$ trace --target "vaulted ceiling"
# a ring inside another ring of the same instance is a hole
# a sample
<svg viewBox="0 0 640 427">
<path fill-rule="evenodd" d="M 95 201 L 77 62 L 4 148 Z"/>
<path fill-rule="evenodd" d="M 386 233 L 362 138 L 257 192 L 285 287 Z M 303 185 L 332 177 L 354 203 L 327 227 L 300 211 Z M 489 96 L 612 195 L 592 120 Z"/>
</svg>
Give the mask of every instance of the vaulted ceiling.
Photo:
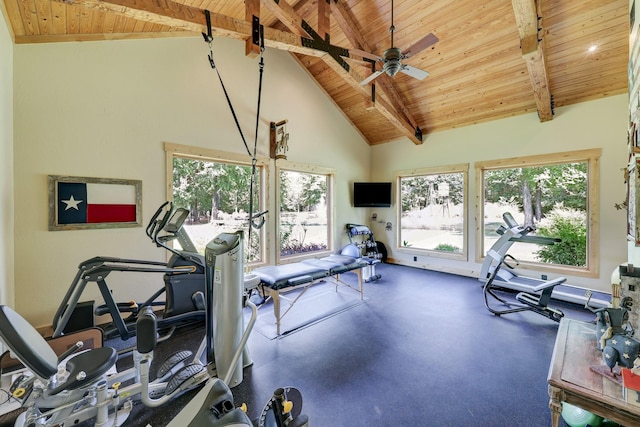
<svg viewBox="0 0 640 427">
<path fill-rule="evenodd" d="M 554 118 L 555 108 L 627 92 L 627 73 L 629 42 L 629 2 L 623 0 L 393 0 L 393 47 L 398 47 L 396 54 L 407 54 L 398 62 L 387 56 L 387 67 L 410 68 L 391 77 L 384 72 L 369 83 L 361 84 L 372 72 L 383 68 L 385 61 L 374 61 L 391 47 L 391 0 L 120 0 L 1 0 L 15 43 L 36 43 L 190 36 L 208 31 L 207 18 L 208 13 L 213 36 L 245 40 L 246 55 L 255 56 L 260 52 L 253 36 L 262 25 L 265 47 L 288 50 L 323 89 L 371 146 L 406 137 L 417 145 L 427 141 L 429 133 L 537 111 L 542 126 Z"/>
</svg>

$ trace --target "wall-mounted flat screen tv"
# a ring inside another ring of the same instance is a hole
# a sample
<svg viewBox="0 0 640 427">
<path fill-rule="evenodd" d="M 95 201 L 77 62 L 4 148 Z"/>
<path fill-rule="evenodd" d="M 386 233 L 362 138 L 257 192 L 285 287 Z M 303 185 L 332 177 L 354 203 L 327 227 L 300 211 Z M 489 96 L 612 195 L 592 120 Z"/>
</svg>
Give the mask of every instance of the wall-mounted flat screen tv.
<svg viewBox="0 0 640 427">
<path fill-rule="evenodd" d="M 392 182 L 354 182 L 353 189 L 353 197 L 354 207 L 391 207 L 392 197 Z"/>
</svg>

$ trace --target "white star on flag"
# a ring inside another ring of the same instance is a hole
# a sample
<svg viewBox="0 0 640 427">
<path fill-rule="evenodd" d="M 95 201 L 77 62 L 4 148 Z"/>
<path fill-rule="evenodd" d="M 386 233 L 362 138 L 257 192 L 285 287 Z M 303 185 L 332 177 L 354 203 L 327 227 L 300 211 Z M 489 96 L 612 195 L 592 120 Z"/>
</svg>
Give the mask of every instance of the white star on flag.
<svg viewBox="0 0 640 427">
<path fill-rule="evenodd" d="M 71 195 L 69 200 L 62 200 L 62 202 L 66 204 L 65 211 L 73 208 L 74 209 L 79 210 L 78 205 L 78 204 L 83 202 L 83 200 L 75 200 L 73 195 Z"/>
</svg>

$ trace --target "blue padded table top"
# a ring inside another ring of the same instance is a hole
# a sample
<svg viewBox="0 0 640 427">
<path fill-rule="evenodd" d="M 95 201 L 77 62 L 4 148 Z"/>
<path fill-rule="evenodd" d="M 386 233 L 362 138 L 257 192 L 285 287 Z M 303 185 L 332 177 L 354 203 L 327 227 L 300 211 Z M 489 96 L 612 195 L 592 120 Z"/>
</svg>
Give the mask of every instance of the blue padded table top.
<svg viewBox="0 0 640 427">
<path fill-rule="evenodd" d="M 289 286 L 288 280 L 302 276 L 309 276 L 312 281 L 329 275 L 329 271 L 325 268 L 321 268 L 317 266 L 303 263 L 293 263 L 275 266 L 271 266 L 256 268 L 251 272 L 259 276 L 261 281 L 274 289 L 280 289 Z"/>
<path fill-rule="evenodd" d="M 259 276 L 261 282 L 276 290 L 299 284 L 304 277 L 308 277 L 308 282 L 332 275 L 342 273 L 351 270 L 364 267 L 367 263 L 352 257 L 343 255 L 333 254 L 319 259 L 310 259 L 295 263 L 256 268 L 251 272 Z"/>
<path fill-rule="evenodd" d="M 312 265 L 322 266 L 328 269 L 331 275 L 338 274 L 366 266 L 367 262 L 349 256 L 332 254 L 330 256 L 319 259 L 304 260 L 303 263 L 308 263 Z"/>
<path fill-rule="evenodd" d="M 318 267 L 328 271 L 332 274 L 337 274 L 346 270 L 344 263 L 339 262 L 325 259 L 309 259 L 302 261 L 302 263 Z"/>
<path fill-rule="evenodd" d="M 356 258 L 344 255 L 338 254 L 333 254 L 327 257 L 321 259 L 324 260 L 341 262 L 347 270 L 351 270 L 359 268 L 363 268 L 369 264 L 367 260 L 362 258 Z"/>
</svg>

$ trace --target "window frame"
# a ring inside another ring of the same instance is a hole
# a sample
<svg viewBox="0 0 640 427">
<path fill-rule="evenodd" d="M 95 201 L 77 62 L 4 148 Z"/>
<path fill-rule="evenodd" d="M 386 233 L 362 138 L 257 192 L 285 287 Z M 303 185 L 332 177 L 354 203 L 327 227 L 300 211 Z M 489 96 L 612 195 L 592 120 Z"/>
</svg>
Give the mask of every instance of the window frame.
<svg viewBox="0 0 640 427">
<path fill-rule="evenodd" d="M 251 167 L 253 160 L 246 155 L 218 150 L 165 142 L 164 145 L 166 165 L 165 163 L 166 175 L 166 200 L 173 201 L 173 161 L 175 157 L 180 158 L 203 161 L 232 164 Z M 258 158 L 256 162 L 258 169 L 257 173 L 260 175 L 260 186 L 256 189 L 260 205 L 254 208 L 256 212 L 265 211 L 269 205 L 269 194 L 268 190 L 269 170 L 269 159 L 265 158 Z M 268 230 L 267 222 L 261 229 L 257 230 L 260 235 L 260 249 L 262 256 L 260 261 L 247 263 L 253 267 L 268 265 L 270 260 L 268 248 L 268 240 L 270 237 Z"/>
<path fill-rule="evenodd" d="M 528 156 L 479 162 L 475 162 L 476 192 L 476 262 L 483 263 L 485 258 L 484 237 L 484 171 L 491 170 L 532 167 L 583 162 L 587 162 L 587 267 L 577 267 L 526 261 L 521 261 L 518 267 L 525 270 L 533 270 L 558 274 L 566 274 L 583 277 L 595 278 L 599 277 L 599 189 L 600 181 L 599 176 L 601 148 Z"/>
<path fill-rule="evenodd" d="M 335 180 L 335 169 L 311 165 L 292 162 L 284 160 L 277 160 L 275 170 L 275 190 L 276 212 L 277 212 L 275 224 L 275 251 L 276 264 L 284 264 L 325 255 L 333 254 L 334 246 L 334 237 L 333 226 L 335 222 L 334 214 L 335 208 L 334 194 Z M 280 214 L 281 210 L 280 195 L 280 173 L 282 170 L 308 174 L 325 175 L 327 178 L 327 193 L 326 197 L 327 211 L 327 249 L 322 251 L 317 251 L 300 254 L 281 256 L 280 243 Z"/>
<path fill-rule="evenodd" d="M 457 164 L 404 170 L 394 172 L 394 178 L 396 193 L 395 197 L 397 225 L 395 235 L 395 250 L 401 253 L 434 257 L 463 261 L 468 261 L 468 211 L 469 163 Z M 463 233 L 463 247 L 461 253 L 455 253 L 430 249 L 406 247 L 402 245 L 401 238 L 402 222 L 402 202 L 401 179 L 427 175 L 448 174 L 453 174 L 456 173 L 463 173 L 463 223 L 462 227 Z"/>
</svg>

